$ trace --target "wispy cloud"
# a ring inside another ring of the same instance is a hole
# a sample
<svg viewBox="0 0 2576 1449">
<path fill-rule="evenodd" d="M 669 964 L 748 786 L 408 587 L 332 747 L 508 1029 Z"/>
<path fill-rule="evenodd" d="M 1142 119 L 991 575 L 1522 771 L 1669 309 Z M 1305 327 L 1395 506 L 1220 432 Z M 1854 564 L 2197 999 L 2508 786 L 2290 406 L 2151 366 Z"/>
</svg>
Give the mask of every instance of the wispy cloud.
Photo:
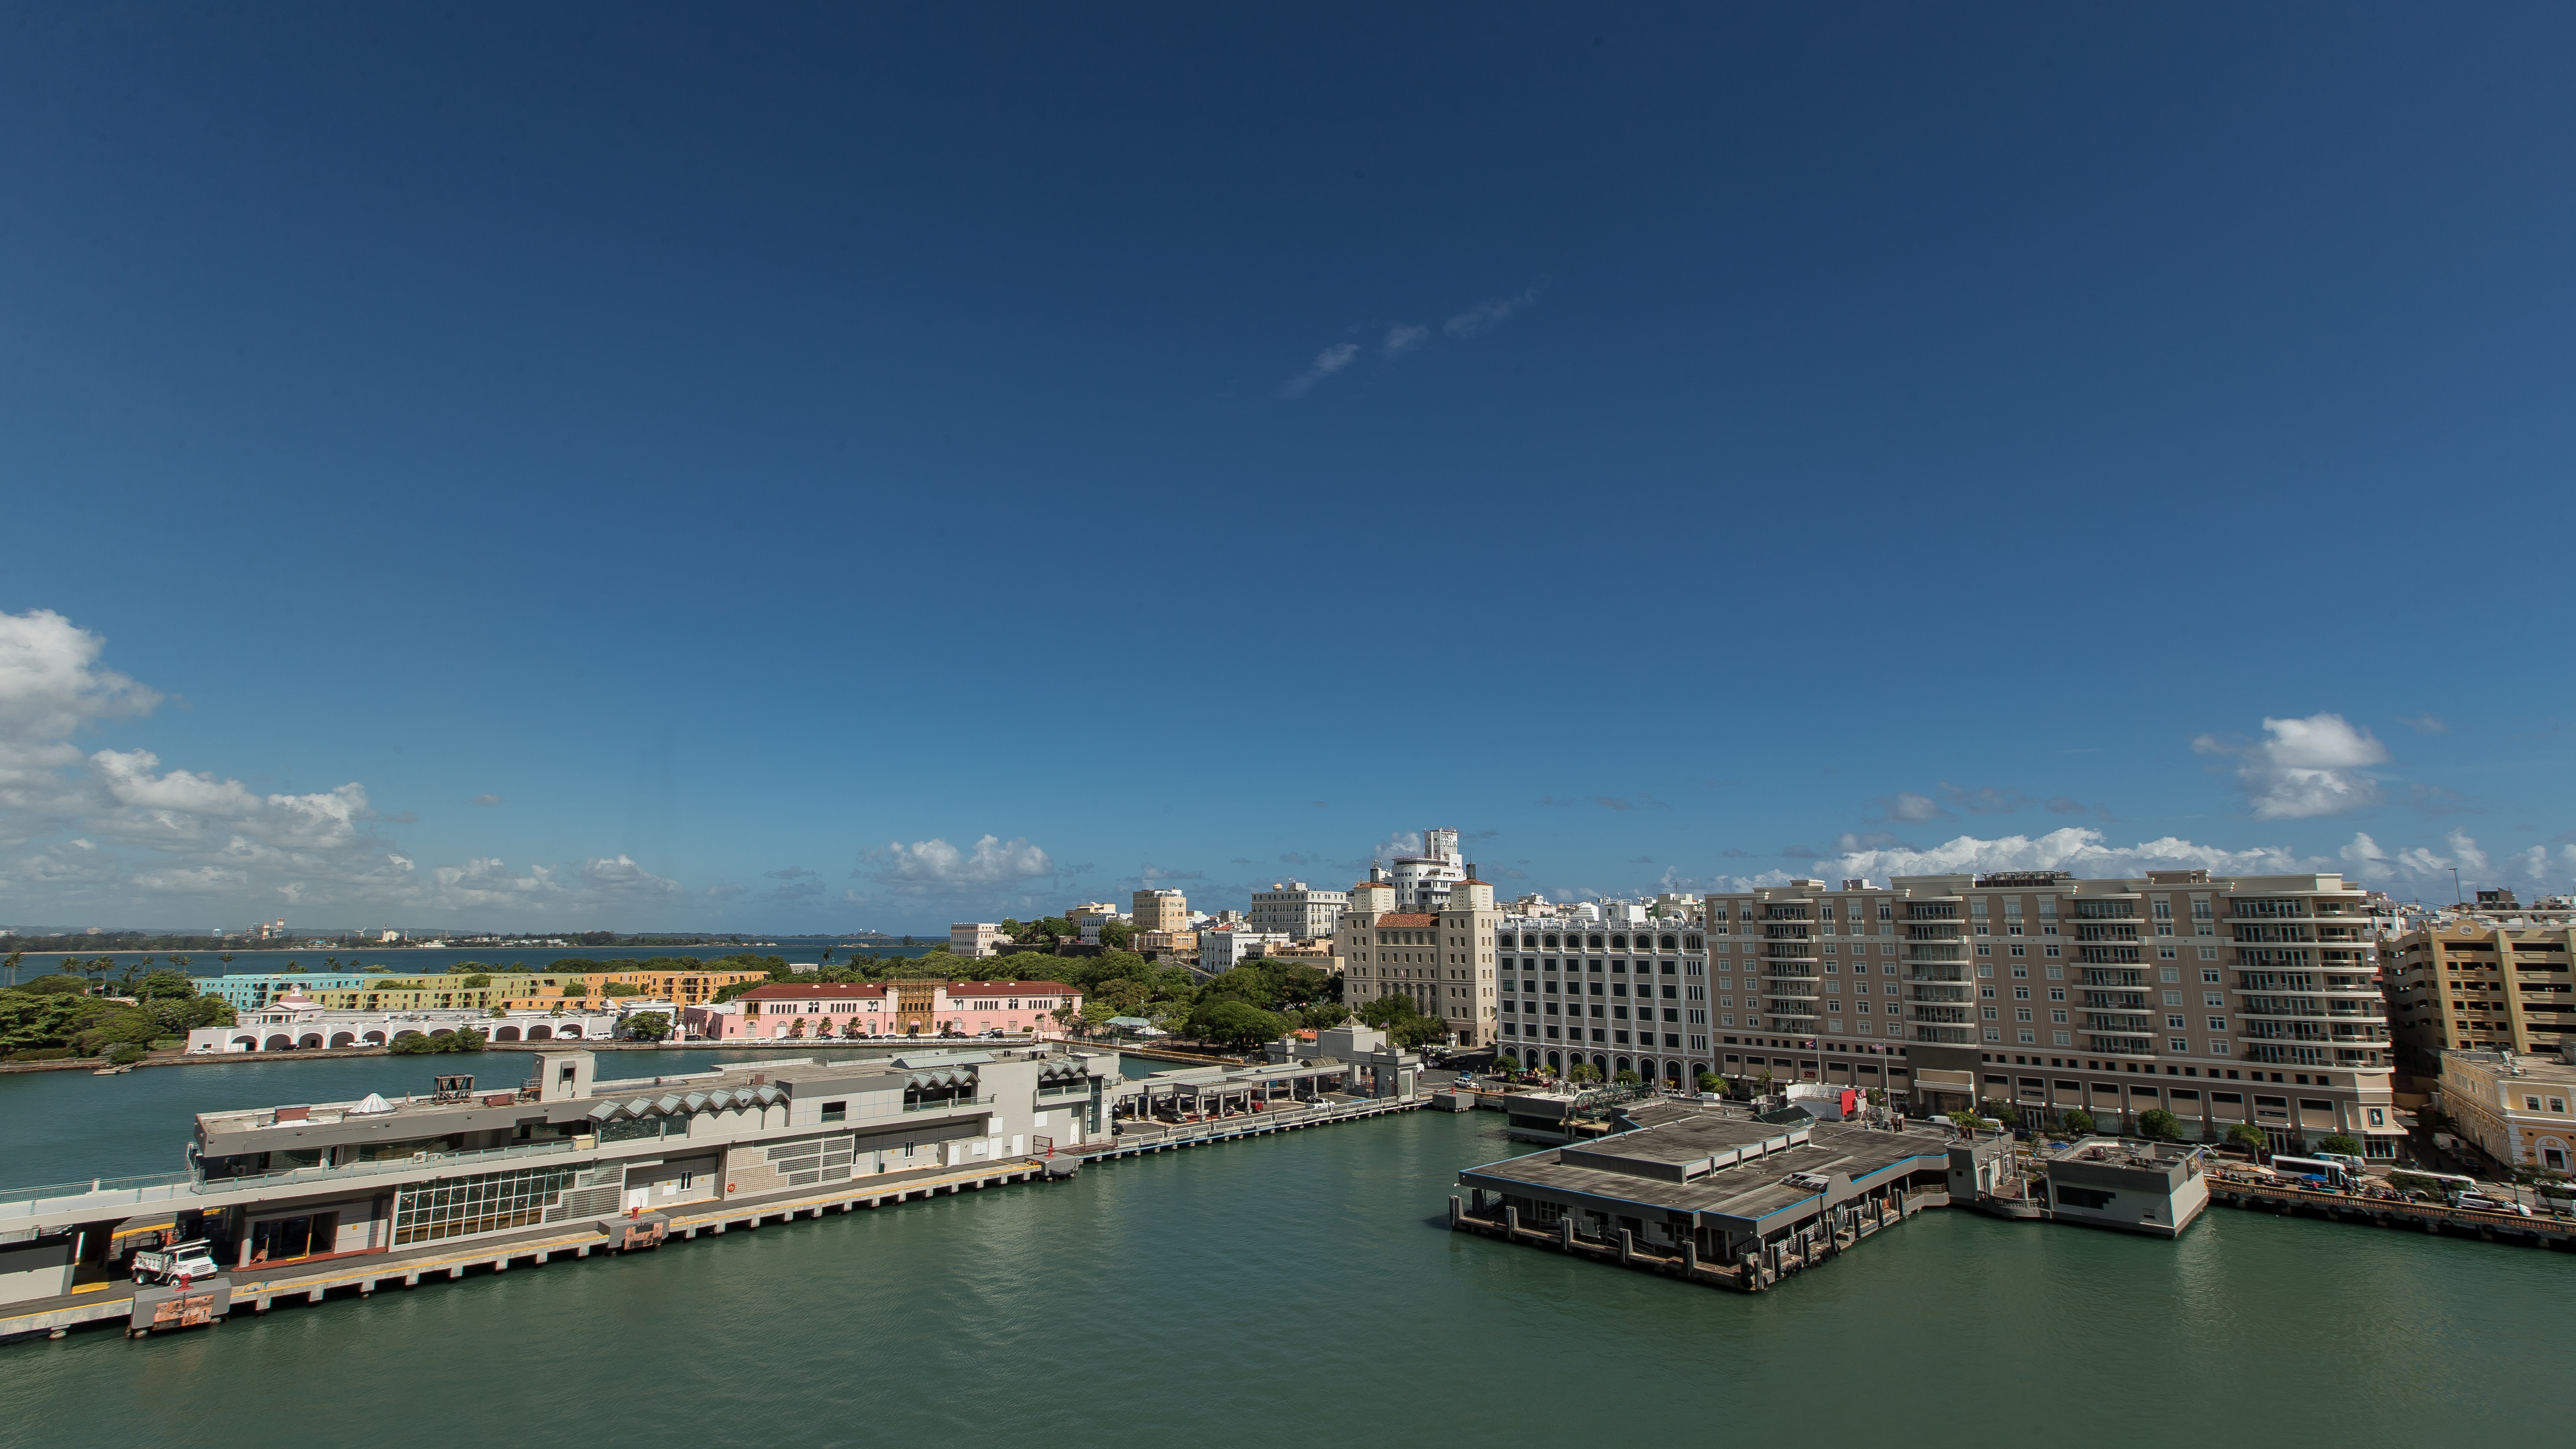
<svg viewBox="0 0 2576 1449">
<path fill-rule="evenodd" d="M 470 803 L 477 806 L 490 807 L 495 807 L 504 803 L 504 797 L 491 793 L 484 793 L 473 797 Z"/>
<path fill-rule="evenodd" d="M 1510 296 L 1484 300 L 1448 319 L 1442 328 L 1452 339 L 1465 340 L 1501 325 L 1536 301 L 1535 287 Z"/>
<path fill-rule="evenodd" d="M 2406 793 L 2406 803 L 2425 814 L 2440 815 L 2462 813 L 2476 813 L 2475 808 L 2466 803 L 2466 798 L 2459 793 L 2444 787 L 2421 782 L 2409 784 Z"/>
<path fill-rule="evenodd" d="M 1394 324 L 1386 333 L 1380 349 L 1382 357 L 1389 361 L 1393 361 L 1425 345 L 1430 338 L 1430 329 L 1425 326 L 1410 324 Z"/>
<path fill-rule="evenodd" d="M 1893 795 L 1873 800 L 1870 804 L 1881 820 L 1897 823 L 1921 823 L 1941 818 L 1948 813 L 1938 800 L 1915 792 L 1901 791 Z"/>
<path fill-rule="evenodd" d="M 2252 741 L 2203 734 L 2192 742 L 2195 752 L 2235 758 L 2237 775 L 2256 819 L 2301 819 L 2345 813 L 2377 803 L 2380 796 L 2377 780 L 2361 769 L 2388 761 L 2389 750 L 2366 729 L 2354 726 L 2338 714 L 2323 712 L 2304 718 L 2266 718 L 2261 722 L 2268 738 Z"/>
<path fill-rule="evenodd" d="M 2399 716 L 2399 722 L 2406 724 L 2418 733 L 2427 735 L 2448 733 L 2451 729 L 2445 722 L 2429 714 L 2415 717 Z"/>
<path fill-rule="evenodd" d="M 2030 797 L 2016 789 L 1989 786 L 1969 789 L 1943 781 L 1939 786 L 1947 803 L 1952 807 L 1973 814 L 2012 813 L 2031 803 Z"/>
<path fill-rule="evenodd" d="M 1357 356 L 1360 349 L 1357 344 L 1344 342 L 1332 345 L 1316 355 L 1307 368 L 1282 384 L 1278 391 L 1281 397 L 1291 399 L 1303 397 L 1319 384 L 1347 368 Z"/>
</svg>

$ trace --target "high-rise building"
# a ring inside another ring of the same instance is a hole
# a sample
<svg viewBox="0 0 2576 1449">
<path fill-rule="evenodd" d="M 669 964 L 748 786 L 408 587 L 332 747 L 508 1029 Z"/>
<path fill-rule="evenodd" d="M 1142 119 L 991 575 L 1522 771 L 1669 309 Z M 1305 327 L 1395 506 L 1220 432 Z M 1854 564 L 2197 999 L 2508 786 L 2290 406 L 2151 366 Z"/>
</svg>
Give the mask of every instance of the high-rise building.
<svg viewBox="0 0 2576 1449">
<path fill-rule="evenodd" d="M 1387 879 L 1396 891 L 1396 909 L 1412 912 L 1437 912 L 1446 908 L 1453 885 L 1468 878 L 1458 847 L 1459 832 L 1455 829 L 1435 828 L 1424 831 L 1424 854 L 1396 858 Z"/>
<path fill-rule="evenodd" d="M 1809 880 L 1704 898 L 1696 915 L 1641 924 L 1600 911 L 1593 920 L 1513 918 L 1499 922 L 1502 1043 L 1554 1065 L 1589 1064 L 1687 1082 L 1702 1072 L 1880 1088 L 1926 1112 L 1994 1102 L 2032 1122 L 2076 1108 L 2129 1128 L 2151 1107 L 2170 1111 L 2193 1138 L 2251 1122 L 2282 1149 L 2327 1132 L 2364 1139 L 2370 1156 L 2395 1157 L 2406 1136 L 2393 1120 L 2388 1026 L 2377 973 L 2377 923 L 2368 894 L 2331 875 L 2213 878 L 2205 871 L 2169 871 L 2131 880 L 2077 880 L 2058 872 L 1898 877 L 1886 887 Z M 1655 987 L 1652 1038 L 1637 1018 L 1641 984 Z M 1664 985 L 1678 985 L 1679 1024 L 1665 1022 Z M 1663 981 L 1666 950 L 1678 955 L 1673 983 Z"/>
<path fill-rule="evenodd" d="M 1334 947 L 1344 963 L 1345 1003 L 1356 1009 L 1384 995 L 1408 995 L 1422 1014 L 1442 1017 L 1453 1043 L 1474 1048 L 1494 1044 L 1496 1008 L 1496 929 L 1505 919 L 1494 904 L 1491 884 L 1463 874 L 1444 894 L 1445 908 L 1431 913 L 1382 908 L 1395 893 L 1390 884 L 1374 879 L 1353 887 L 1354 904 L 1340 915 Z"/>
<path fill-rule="evenodd" d="M 1296 941 L 1331 937 L 1339 917 L 1351 903 L 1347 892 L 1311 888 L 1306 881 L 1274 882 L 1269 892 L 1254 891 L 1251 895 L 1247 922 L 1254 930 L 1281 933 Z"/>
<path fill-rule="evenodd" d="M 1132 898 L 1132 925 L 1137 932 L 1184 932 L 1190 929 L 1190 913 L 1184 892 L 1178 889 L 1162 889 L 1146 888 L 1134 892 Z"/>
<path fill-rule="evenodd" d="M 2476 908 L 2443 913 L 2383 945 L 2395 1044 L 2402 1066 L 2423 1077 L 2438 1075 L 2444 1050 L 2502 1050 L 2526 1055 L 2551 1053 L 2576 1044 L 2576 972 L 2576 910 L 2556 901 L 2521 907 L 2506 891 L 2481 891 Z"/>
</svg>

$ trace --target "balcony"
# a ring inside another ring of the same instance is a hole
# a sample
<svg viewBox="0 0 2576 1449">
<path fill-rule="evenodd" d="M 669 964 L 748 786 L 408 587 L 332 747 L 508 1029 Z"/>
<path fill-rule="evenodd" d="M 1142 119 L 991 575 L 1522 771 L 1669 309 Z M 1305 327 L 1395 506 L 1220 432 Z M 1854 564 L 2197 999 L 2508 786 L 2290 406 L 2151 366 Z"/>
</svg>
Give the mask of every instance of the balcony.
<svg viewBox="0 0 2576 1449">
<path fill-rule="evenodd" d="M 2098 1034 L 2087 1035 L 2087 1051 L 2107 1056 L 2148 1058 L 2154 1056 L 2153 1041 L 2147 1037 Z"/>
<path fill-rule="evenodd" d="M 1918 1024 L 1913 1029 L 1912 1040 L 1920 1043 L 1959 1046 L 1973 1045 L 1976 1041 L 1975 1028 L 1968 1026 L 1950 1026 Z"/>
<path fill-rule="evenodd" d="M 1975 1019 L 1973 1006 L 1966 1005 L 1916 1004 L 1910 1008 L 1910 1016 L 1916 1023 L 1973 1025 Z"/>
<path fill-rule="evenodd" d="M 2149 985 L 2148 974 L 2145 970 L 2096 969 L 2084 969 L 2079 974 L 2081 985 L 2091 988 L 2142 989 Z"/>
<path fill-rule="evenodd" d="M 1962 984 L 1957 986 L 1917 986 L 1908 993 L 1909 999 L 1919 1003 L 1949 1005 L 1970 1003 L 1971 999 L 1967 986 Z"/>
</svg>

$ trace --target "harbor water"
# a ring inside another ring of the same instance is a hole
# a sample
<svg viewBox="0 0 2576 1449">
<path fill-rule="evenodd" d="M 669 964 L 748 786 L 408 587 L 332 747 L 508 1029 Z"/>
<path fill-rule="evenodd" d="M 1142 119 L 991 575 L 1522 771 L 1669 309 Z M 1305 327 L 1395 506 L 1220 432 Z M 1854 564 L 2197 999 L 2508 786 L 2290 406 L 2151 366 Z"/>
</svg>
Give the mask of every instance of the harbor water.
<svg viewBox="0 0 2576 1449">
<path fill-rule="evenodd" d="M 2576 1257 L 2464 1240 L 2215 1210 L 2177 1243 L 1935 1210 L 1764 1296 L 1738 1296 L 1443 1230 L 1455 1169 L 1509 1154 L 1497 1113 L 1419 1113 L 1088 1167 L 1070 1183 L 986 1191 L 683 1243 L 629 1258 L 567 1261 L 238 1318 L 217 1328 L 135 1342 L 104 1331 L 0 1347 L 0 1417 L 16 1443 L 453 1445 L 470 1436 L 702 1445 L 1261 1446 L 1360 1438 L 1446 1444 L 1701 1443 L 1732 1438 L 2011 1444 L 2326 1443 L 2554 1439 L 2566 1417 L 2566 1309 Z M 0 1177 L 16 1184 L 169 1169 L 189 1111 L 402 1090 L 420 1063 L 372 1058 L 0 1078 Z M 731 1054 L 688 1051 L 611 1058 L 603 1074 L 685 1070 Z"/>
</svg>

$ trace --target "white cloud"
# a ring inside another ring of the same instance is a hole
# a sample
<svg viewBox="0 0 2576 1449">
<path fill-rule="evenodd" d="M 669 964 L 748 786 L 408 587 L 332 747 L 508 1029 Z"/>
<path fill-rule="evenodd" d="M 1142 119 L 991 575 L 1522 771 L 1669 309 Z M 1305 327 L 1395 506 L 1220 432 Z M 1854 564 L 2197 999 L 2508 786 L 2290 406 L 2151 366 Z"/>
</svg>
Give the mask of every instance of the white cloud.
<svg viewBox="0 0 2576 1449">
<path fill-rule="evenodd" d="M 1387 360 L 1392 361 L 1426 344 L 1430 336 L 1430 329 L 1424 326 L 1409 324 L 1397 324 L 1390 327 L 1381 346 L 1381 355 Z"/>
<path fill-rule="evenodd" d="M 1402 857 L 1419 857 L 1424 851 L 1424 837 L 1419 831 L 1397 831 L 1379 843 L 1372 853 L 1374 860 L 1384 861 Z"/>
<path fill-rule="evenodd" d="M 2113 847 L 2099 830 L 2071 826 L 2036 836 L 2014 835 L 1990 839 L 1964 835 L 1928 849 L 1902 845 L 1846 852 L 1833 859 L 1834 875 L 1882 880 L 1888 876 L 2020 870 L 2065 870 L 2084 877 L 2132 877 L 2151 869 L 2206 868 L 2219 873 L 2286 873 L 2333 868 L 2330 863 L 2271 846 L 2236 851 L 2170 837 Z"/>
<path fill-rule="evenodd" d="M 962 850 L 939 837 L 906 845 L 898 841 L 865 853 L 877 881 L 888 889 L 907 895 L 953 893 L 989 888 L 1058 874 L 1047 852 L 1020 836 L 1006 842 L 988 833 L 976 841 L 971 851 Z"/>
<path fill-rule="evenodd" d="M 2199 753 L 2229 756 L 2237 760 L 2237 775 L 2256 819 L 2301 819 L 2345 813 L 2376 803 L 2380 797 L 2377 779 L 2362 773 L 2363 767 L 2387 762 L 2390 753 L 2368 730 L 2351 725 L 2341 715 L 2322 712 L 2305 718 L 2262 720 L 2269 739 L 2237 742 L 2206 734 L 2195 739 L 2192 747 Z"/>
<path fill-rule="evenodd" d="M 357 781 L 318 794 L 262 793 L 218 773 L 166 767 L 151 750 L 104 748 L 85 754 L 74 739 L 83 728 L 153 709 L 161 696 L 127 677 L 98 667 L 105 641 L 49 610 L 0 616 L 0 900 L 19 921 L 90 919 L 144 923 L 233 912 L 256 918 L 293 906 L 298 914 L 335 913 L 344 925 L 363 915 L 403 913 L 414 919 L 507 907 L 537 907 L 558 917 L 665 901 L 680 888 L 623 855 L 516 872 L 490 857 L 425 871 L 375 832 L 409 816 L 381 817 Z"/>
<path fill-rule="evenodd" d="M 46 817 L 73 813 L 78 803 L 78 788 L 57 773 L 79 762 L 83 753 L 72 740 L 80 730 L 101 721 L 149 712 L 161 696 L 121 674 L 96 668 L 105 640 L 47 609 L 19 615 L 0 614 L 0 840 L 24 840 L 46 831 Z"/>
<path fill-rule="evenodd" d="M 1450 318 L 1444 325 L 1444 331 L 1453 338 L 1463 340 L 1501 325 L 1517 313 L 1536 302 L 1536 292 L 1533 287 L 1513 296 L 1485 300 Z"/>
<path fill-rule="evenodd" d="M 1318 384 L 1346 368 L 1357 356 L 1360 347 L 1352 343 L 1339 343 L 1328 347 L 1318 354 L 1306 369 L 1281 385 L 1279 396 L 1292 399 L 1304 396 Z"/>
</svg>

